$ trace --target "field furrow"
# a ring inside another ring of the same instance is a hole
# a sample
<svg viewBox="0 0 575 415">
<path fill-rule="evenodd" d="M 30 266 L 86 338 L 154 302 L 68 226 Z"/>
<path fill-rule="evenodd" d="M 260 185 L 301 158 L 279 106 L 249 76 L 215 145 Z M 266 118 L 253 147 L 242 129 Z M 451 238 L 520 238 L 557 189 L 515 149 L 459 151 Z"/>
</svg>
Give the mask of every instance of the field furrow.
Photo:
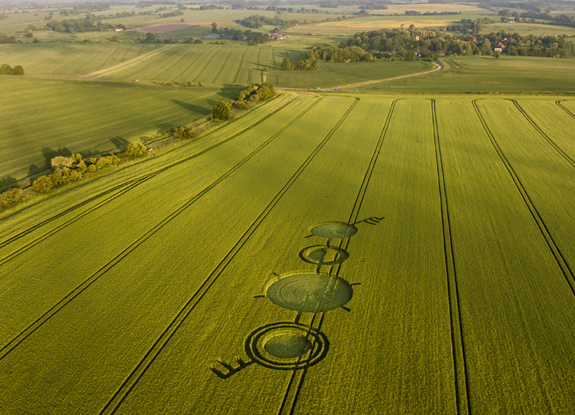
<svg viewBox="0 0 575 415">
<path fill-rule="evenodd" d="M 513 134 L 507 118 L 493 119 L 495 111 L 483 111 L 494 103 L 478 102 L 482 119 L 476 116 L 474 106 L 470 102 L 437 100 L 438 133 L 445 172 L 445 184 L 449 207 L 455 268 L 457 275 L 462 327 L 468 372 L 470 413 L 561 413 L 573 405 L 571 384 L 564 369 L 572 364 L 574 337 L 571 327 L 575 321 L 575 298 L 526 201 L 506 158 L 498 146 L 503 135 Z"/>
<path fill-rule="evenodd" d="M 34 367 L 44 361 L 42 371 L 55 369 L 61 373 L 45 392 L 41 402 L 28 398 L 17 403 L 11 398 L 6 398 L 25 410 L 32 410 L 39 405 L 56 405 L 60 407 L 74 407 L 77 414 L 101 408 L 126 376 L 188 300 L 188 296 L 201 287 L 202 283 L 265 207 L 286 184 L 325 135 L 318 137 L 302 137 L 303 127 L 316 119 L 318 114 L 323 112 L 327 104 L 319 103 L 298 122 L 289 128 L 219 186 L 216 192 L 211 192 L 205 196 L 138 247 L 138 255 L 130 255 L 114 267 L 84 293 L 68 305 L 1 361 L 2 370 L 11 370 L 23 364 Z M 60 360 L 58 349 L 53 349 L 54 330 L 58 331 L 59 342 L 66 338 L 74 343 L 77 356 L 92 356 L 85 363 L 98 373 L 106 374 L 105 381 L 98 386 L 99 392 L 94 394 L 92 382 L 83 384 L 81 374 L 85 369 L 79 364 L 63 377 L 59 364 L 45 366 L 45 358 Z M 109 326 L 108 337 L 94 331 L 98 321 L 108 321 L 118 313 L 123 316 L 114 327 Z M 110 296 L 99 312 L 83 315 L 77 313 L 102 296 Z M 342 102 L 342 110 L 326 118 L 320 126 L 327 132 L 350 105 L 349 100 Z M 277 166 L 276 157 L 293 147 L 293 139 L 298 139 L 300 146 L 292 158 Z M 139 333 L 140 341 L 133 342 L 135 332 L 120 334 L 125 324 L 141 326 L 143 332 Z M 266 173 L 267 186 L 258 185 L 259 193 L 246 192 L 246 187 L 260 181 L 262 168 Z M 63 398 L 58 392 L 71 380 L 76 383 L 73 392 Z M 30 361 L 30 354 L 41 343 L 47 354 Z M 111 353 L 124 355 L 122 364 L 110 361 Z M 241 210 L 230 209 L 239 203 L 245 207 Z M 158 244 L 170 235 L 171 242 Z M 179 260 L 170 260 L 177 251 Z M 158 255 L 161 252 L 171 252 L 170 256 Z M 147 323 L 140 325 L 145 314 Z M 2 399 L 12 394 L 7 390 Z M 191 232 L 175 232 L 185 228 Z M 213 202 L 220 208 L 212 210 Z M 204 243 L 207 239 L 211 241 L 209 247 Z M 223 225 L 227 232 L 219 232 Z M 87 391 L 92 397 L 86 400 Z M 312 100 L 305 100 L 308 107 Z M 14 393 L 22 388 L 14 387 Z M 285 122 L 277 125 L 287 127 Z M 46 371 L 41 377 L 50 375 Z"/>
</svg>

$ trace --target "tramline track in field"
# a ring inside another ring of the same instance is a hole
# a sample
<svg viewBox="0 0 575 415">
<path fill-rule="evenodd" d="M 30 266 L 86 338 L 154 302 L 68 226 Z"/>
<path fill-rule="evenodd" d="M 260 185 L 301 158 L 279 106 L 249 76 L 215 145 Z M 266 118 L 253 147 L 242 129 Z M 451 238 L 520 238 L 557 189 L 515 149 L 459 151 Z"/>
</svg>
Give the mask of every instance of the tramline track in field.
<svg viewBox="0 0 575 415">
<path fill-rule="evenodd" d="M 526 206 L 530 212 L 554 257 L 562 272 L 573 294 L 575 295 L 575 276 L 574 274 L 548 229 L 540 214 L 532 201 L 517 174 L 508 160 L 494 137 L 477 105 L 477 100 L 473 100 L 472 104 L 487 136 L 506 168 L 521 196 Z"/>
<path fill-rule="evenodd" d="M 218 278 L 273 209 L 326 144 L 345 120 L 360 100 L 356 99 L 339 120 L 313 151 L 269 203 L 210 274 L 194 294 L 190 298 L 181 310 L 137 365 L 100 412 L 100 415 L 115 413 L 130 392 L 171 338 Z M 290 125 L 306 114 L 302 113 Z M 305 112 L 312 108 L 310 106 Z M 319 100 L 312 105 L 316 104 Z"/>
<path fill-rule="evenodd" d="M 19 249 L 0 259 L 0 266 L 13 259 L 39 243 L 83 217 L 97 210 L 118 197 L 122 196 L 129 191 L 160 173 L 168 170 L 207 153 L 212 150 L 240 136 L 254 128 L 295 101 L 294 98 L 249 126 L 225 139 L 214 144 L 198 152 L 179 160 L 153 172 L 128 181 L 103 192 L 93 197 L 51 217 L 1 242 L 0 243 L 0 249 L 12 243 L 47 224 L 79 208 L 112 192 L 129 186 L 117 194 L 110 197 L 102 201 L 95 206 L 71 218 L 53 230 L 35 239 Z M 211 132 L 204 137 L 211 135 L 220 129 L 230 125 L 231 123 Z M 232 121 L 233 122 L 238 121 L 239 118 Z"/>
<path fill-rule="evenodd" d="M 249 49 L 250 48 L 246 48 L 243 54 L 239 63 L 239 65 L 234 78 L 233 81 L 233 83 L 237 83 L 238 78 L 242 69 L 243 63 L 246 55 Z"/>
<path fill-rule="evenodd" d="M 228 55 L 225 60 L 222 64 L 219 70 L 215 76 L 212 81 L 214 84 L 221 74 L 228 61 L 233 52 L 237 49 L 237 45 L 236 47 L 232 49 Z"/>
<path fill-rule="evenodd" d="M 101 277 L 113 268 L 129 255 L 148 239 L 195 203 L 198 200 L 221 183 L 241 167 L 280 135 L 287 129 L 319 103 L 324 98 L 319 98 L 301 112 L 293 119 L 263 143 L 245 157 L 225 173 L 159 222 L 143 234 L 113 258 L 91 275 L 59 301 L 41 316 L 0 349 L 0 361 L 5 357 L 29 336 L 55 315 Z"/>
<path fill-rule="evenodd" d="M 454 373 L 457 414 L 470 414 L 471 410 L 467 364 L 462 324 L 459 292 L 453 247 L 453 241 L 449 211 L 449 207 L 445 182 L 445 178 L 436 110 L 436 101 L 432 98 L 431 103 L 437 171 L 440 197 L 446 272 L 447 276 L 447 288 L 449 299 L 449 311 L 451 327 L 451 333 Z"/>
<path fill-rule="evenodd" d="M 524 117 L 543 138 L 552 146 L 554 150 L 562 156 L 571 166 L 575 168 L 575 161 L 560 148 L 534 121 L 519 104 L 516 100 L 510 100 Z"/>
<path fill-rule="evenodd" d="M 575 114 L 568 109 L 560 103 L 562 102 L 558 100 L 559 101 L 555 101 L 555 104 L 564 111 L 571 117 L 574 119 L 575 119 Z"/>
</svg>

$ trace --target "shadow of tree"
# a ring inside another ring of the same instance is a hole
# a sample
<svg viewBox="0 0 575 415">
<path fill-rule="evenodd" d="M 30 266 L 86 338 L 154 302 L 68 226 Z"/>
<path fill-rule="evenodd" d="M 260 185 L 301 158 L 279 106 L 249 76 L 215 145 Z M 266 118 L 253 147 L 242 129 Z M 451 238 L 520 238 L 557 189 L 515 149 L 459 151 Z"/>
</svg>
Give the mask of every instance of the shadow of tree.
<svg viewBox="0 0 575 415">
<path fill-rule="evenodd" d="M 192 104 L 177 100 L 172 100 L 172 102 L 189 111 L 199 115 L 204 116 L 211 114 L 211 110 L 208 108 Z"/>
<path fill-rule="evenodd" d="M 60 156 L 68 157 L 72 155 L 72 153 L 68 148 L 63 146 L 59 146 L 58 148 L 54 149 L 48 148 L 44 148 L 41 150 L 44 158 L 45 160 L 45 165 L 44 169 L 50 168 L 51 166 L 51 159 L 55 157 Z"/>
<path fill-rule="evenodd" d="M 7 176 L 1 179 L 0 180 L 0 192 L 6 191 L 15 186 L 18 182 L 16 179 L 10 176 Z"/>
<path fill-rule="evenodd" d="M 117 150 L 125 148 L 130 142 L 127 140 L 119 136 L 117 136 L 110 139 L 110 140 Z"/>
</svg>

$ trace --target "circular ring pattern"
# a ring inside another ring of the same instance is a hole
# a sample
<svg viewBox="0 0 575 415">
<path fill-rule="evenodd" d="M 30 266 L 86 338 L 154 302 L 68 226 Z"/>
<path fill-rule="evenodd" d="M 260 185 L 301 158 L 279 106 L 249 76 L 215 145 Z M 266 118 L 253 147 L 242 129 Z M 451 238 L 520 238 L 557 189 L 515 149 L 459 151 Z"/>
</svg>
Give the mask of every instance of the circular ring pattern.
<svg viewBox="0 0 575 415">
<path fill-rule="evenodd" d="M 315 245 L 303 249 L 299 254 L 301 259 L 306 262 L 318 265 L 318 264 L 330 266 L 342 263 L 349 258 L 349 253 L 341 248 L 333 247 L 328 247 L 324 245 Z M 325 261 L 326 256 L 330 255 L 333 259 Z"/>
<path fill-rule="evenodd" d="M 325 274 L 305 273 L 288 274 L 273 282 L 267 287 L 266 295 L 270 301 L 279 306 L 286 309 L 298 312 L 312 312 L 314 313 L 325 312 L 341 307 L 351 300 L 353 294 L 353 290 L 350 284 L 342 278 Z"/>
<path fill-rule="evenodd" d="M 314 365 L 321 361 L 327 355 L 329 344 L 327 337 L 322 333 L 303 324 L 291 322 L 277 322 L 260 327 L 249 334 L 245 341 L 245 352 L 251 360 L 267 368 L 279 370 L 295 370 Z"/>
<path fill-rule="evenodd" d="M 321 237 L 329 239 L 343 239 L 348 238 L 356 234 L 358 230 L 355 226 L 347 223 L 341 222 L 327 222 L 313 225 L 309 230 L 312 234 Z"/>
</svg>

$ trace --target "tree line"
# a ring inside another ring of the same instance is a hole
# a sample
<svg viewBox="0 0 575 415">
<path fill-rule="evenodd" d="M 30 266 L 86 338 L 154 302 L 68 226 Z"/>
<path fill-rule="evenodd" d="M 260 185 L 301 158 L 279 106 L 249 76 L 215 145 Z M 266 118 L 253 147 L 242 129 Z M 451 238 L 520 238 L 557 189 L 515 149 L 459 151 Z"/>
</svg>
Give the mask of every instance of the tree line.
<svg viewBox="0 0 575 415">
<path fill-rule="evenodd" d="M 0 75 L 24 75 L 24 68 L 20 65 L 16 65 L 13 69 L 10 65 L 6 64 L 2 64 L 0 67 Z"/>
</svg>

